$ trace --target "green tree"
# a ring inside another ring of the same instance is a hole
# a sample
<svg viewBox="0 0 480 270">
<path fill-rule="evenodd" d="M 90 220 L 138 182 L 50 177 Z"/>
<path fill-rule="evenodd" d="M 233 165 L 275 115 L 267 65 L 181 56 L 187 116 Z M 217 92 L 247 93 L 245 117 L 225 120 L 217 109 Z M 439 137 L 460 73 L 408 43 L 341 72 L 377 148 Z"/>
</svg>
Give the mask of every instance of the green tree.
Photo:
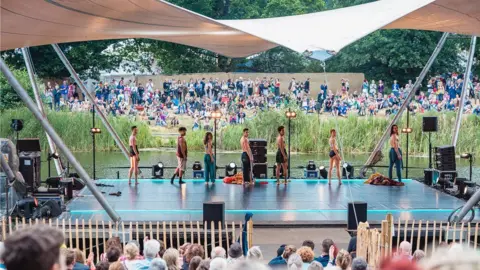
<svg viewBox="0 0 480 270">
<path fill-rule="evenodd" d="M 100 41 L 92 41 L 58 44 L 79 75 L 83 78 L 98 78 L 101 70 L 112 71 L 119 67 L 122 60 L 121 56 L 105 52 L 110 46 L 118 43 L 118 40 L 102 40 Z M 36 74 L 41 78 L 60 78 L 71 77 L 68 71 L 64 66 L 50 44 L 45 46 L 31 47 L 30 51 Z M 3 53 L 6 62 L 15 68 L 19 69 L 25 67 L 23 56 L 19 50 L 11 50 Z"/>
<path fill-rule="evenodd" d="M 3 73 L 0 73 L 0 111 L 7 109 L 18 107 L 22 102 L 11 85 L 9 83 Z M 33 99 L 33 90 L 31 86 L 27 71 L 24 69 L 14 69 L 13 67 L 12 72 L 17 79 L 20 83 L 27 91 Z"/>
</svg>

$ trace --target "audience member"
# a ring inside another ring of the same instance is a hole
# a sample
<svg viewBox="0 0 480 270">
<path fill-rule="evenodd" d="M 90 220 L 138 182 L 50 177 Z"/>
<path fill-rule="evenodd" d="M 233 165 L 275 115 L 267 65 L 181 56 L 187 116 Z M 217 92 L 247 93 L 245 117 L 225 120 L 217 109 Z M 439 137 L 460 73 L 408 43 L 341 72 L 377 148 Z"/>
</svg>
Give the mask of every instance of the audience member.
<svg viewBox="0 0 480 270">
<path fill-rule="evenodd" d="M 152 239 L 153 240 L 147 240 L 144 244 L 144 249 L 143 251 L 145 259 L 138 261 L 137 260 L 136 267 L 142 269 L 147 269 L 150 265 L 153 260 L 159 256 L 159 253 L 161 246 L 160 242 L 156 240 Z"/>
<path fill-rule="evenodd" d="M 351 257 L 347 251 L 342 249 L 343 250 L 340 250 L 335 260 L 336 260 L 336 268 L 339 270 L 345 270 L 349 269 L 350 265 L 351 265 L 352 261 Z"/>
<path fill-rule="evenodd" d="M 222 258 L 218 257 L 216 258 L 211 260 L 210 263 L 210 270 L 226 270 L 228 266 L 227 260 L 226 260 Z"/>
<path fill-rule="evenodd" d="M 244 258 L 242 248 L 240 244 L 236 242 L 230 246 L 228 253 L 228 257 L 227 262 L 230 267 L 232 265 L 239 261 L 242 261 Z"/>
<path fill-rule="evenodd" d="M 167 269 L 170 270 L 179 270 L 180 268 L 178 265 L 179 251 L 173 248 L 168 248 L 165 252 L 163 258 L 165 261 L 167 265 Z"/>
<path fill-rule="evenodd" d="M 311 248 L 312 250 L 313 251 L 314 251 L 315 245 L 313 241 L 309 240 L 305 240 L 302 244 L 302 246 L 306 246 Z"/>
<path fill-rule="evenodd" d="M 366 270 L 368 269 L 368 265 L 364 258 L 358 257 L 354 259 L 353 259 L 352 263 L 351 270 Z"/>
<path fill-rule="evenodd" d="M 413 258 L 413 261 L 417 262 L 417 263 L 423 260 L 424 259 L 426 255 L 424 251 L 422 250 L 416 250 L 413 255 L 412 260 Z"/>
<path fill-rule="evenodd" d="M 139 249 L 137 245 L 133 243 L 128 243 L 125 247 L 124 252 L 125 260 L 123 261 L 125 266 L 128 270 L 135 269 L 139 261 L 138 262 L 137 257 L 139 254 Z"/>
<path fill-rule="evenodd" d="M 320 256 L 315 259 L 317 261 L 321 263 L 323 267 L 326 267 L 327 266 L 329 262 L 333 265 L 334 263 L 334 258 L 330 258 L 329 254 L 330 250 L 331 247 L 334 246 L 334 242 L 330 239 L 324 239 L 322 243 L 322 252 Z"/>
<path fill-rule="evenodd" d="M 399 249 L 397 255 L 397 256 L 409 258 L 407 259 L 412 260 L 412 256 L 411 255 L 412 251 L 412 247 L 410 243 L 408 241 L 404 241 L 400 243 Z"/>
<path fill-rule="evenodd" d="M 303 268 L 303 261 L 299 254 L 295 253 L 296 254 L 291 254 L 291 256 L 289 256 L 287 266 L 288 270 L 292 270 L 301 269 Z"/>
<path fill-rule="evenodd" d="M 121 262 L 118 261 L 116 262 L 111 263 L 108 269 L 111 270 L 128 270 L 123 266 L 125 265 Z"/>
<path fill-rule="evenodd" d="M 64 235 L 60 230 L 44 225 L 36 225 L 28 228 L 18 230 L 12 233 L 4 242 L 4 251 L 2 255 L 2 259 L 5 265 L 8 270 L 44 270 L 63 269 L 65 265 L 64 259 L 61 259 L 60 247 L 64 242 Z"/>
<path fill-rule="evenodd" d="M 95 266 L 95 270 L 108 270 L 109 268 L 110 263 L 109 265 L 109 263 L 105 261 L 102 261 L 96 264 L 98 265 Z"/>
<path fill-rule="evenodd" d="M 292 245 L 288 245 L 283 248 L 283 250 L 284 250 L 282 254 L 271 260 L 268 265 L 273 268 L 280 268 L 286 265 L 291 255 L 296 253 L 296 247 Z M 278 250 L 277 253 L 278 255 Z"/>
<path fill-rule="evenodd" d="M 259 246 L 254 246 L 248 250 L 246 259 L 249 260 L 255 260 L 259 261 L 263 260 L 263 256 Z"/>
<path fill-rule="evenodd" d="M 310 247 L 304 246 L 302 247 L 301 247 L 297 250 L 297 254 L 301 257 L 303 264 L 303 265 L 302 269 L 306 269 L 314 259 L 314 254 L 313 250 Z"/>
<path fill-rule="evenodd" d="M 198 256 L 201 258 L 205 257 L 203 256 L 205 255 L 203 246 L 199 244 L 192 244 L 187 248 L 184 258 L 185 256 L 185 259 L 182 268 L 184 270 L 188 270 L 190 262 L 193 257 Z"/>
<path fill-rule="evenodd" d="M 218 247 L 213 248 L 213 250 L 211 252 L 211 259 L 213 259 L 218 257 L 222 258 L 226 258 L 226 252 L 224 248 L 222 247 L 216 246 Z"/>
<path fill-rule="evenodd" d="M 167 270 L 167 265 L 165 261 L 163 259 L 159 258 L 156 258 L 152 260 L 148 269 L 149 270 Z M 143 269 L 145 268 L 141 268 L 139 269 Z"/>
<path fill-rule="evenodd" d="M 121 256 L 121 249 L 118 248 L 114 246 L 114 247 L 109 248 L 107 251 L 106 257 L 108 262 L 111 263 L 119 261 Z"/>
<path fill-rule="evenodd" d="M 200 264 L 202 260 L 202 258 L 198 256 L 194 256 L 190 261 L 189 264 L 189 268 L 187 269 L 192 270 L 196 270 Z"/>
<path fill-rule="evenodd" d="M 73 268 L 76 262 L 75 261 L 75 251 L 71 249 L 64 249 L 63 253 L 64 253 L 65 258 L 65 262 L 66 268 L 68 270 L 73 270 Z"/>
<path fill-rule="evenodd" d="M 210 269 L 210 265 L 211 261 L 208 259 L 204 260 L 203 259 L 197 269 L 198 270 L 208 270 Z M 224 258 L 225 264 L 226 262 Z"/>
<path fill-rule="evenodd" d="M 322 264 L 316 261 L 312 261 L 308 267 L 307 270 L 323 270 L 323 268 Z"/>
</svg>

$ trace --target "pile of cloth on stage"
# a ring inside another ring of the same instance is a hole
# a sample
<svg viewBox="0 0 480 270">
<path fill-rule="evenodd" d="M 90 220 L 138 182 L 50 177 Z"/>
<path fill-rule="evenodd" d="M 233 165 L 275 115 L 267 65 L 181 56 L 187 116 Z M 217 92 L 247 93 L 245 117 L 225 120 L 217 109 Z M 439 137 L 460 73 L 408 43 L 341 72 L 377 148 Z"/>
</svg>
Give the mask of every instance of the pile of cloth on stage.
<svg viewBox="0 0 480 270">
<path fill-rule="evenodd" d="M 228 177 L 225 177 L 223 180 L 224 183 L 229 184 L 235 184 L 242 185 L 243 183 L 243 174 L 242 172 L 238 172 L 236 175 Z"/>
<path fill-rule="evenodd" d="M 374 173 L 363 183 L 368 184 L 374 185 L 391 186 L 404 186 L 404 184 L 403 182 L 399 182 L 382 175 L 383 174 L 378 173 Z"/>
</svg>

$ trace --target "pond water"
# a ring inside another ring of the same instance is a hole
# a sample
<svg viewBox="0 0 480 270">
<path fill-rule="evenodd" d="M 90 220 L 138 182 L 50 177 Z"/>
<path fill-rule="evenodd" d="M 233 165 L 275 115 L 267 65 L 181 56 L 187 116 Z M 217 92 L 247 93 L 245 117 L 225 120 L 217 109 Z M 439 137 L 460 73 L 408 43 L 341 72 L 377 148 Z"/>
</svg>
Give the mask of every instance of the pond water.
<svg viewBox="0 0 480 270">
<path fill-rule="evenodd" d="M 127 178 L 129 164 L 121 152 L 96 152 L 96 178 L 117 178 L 117 172 L 118 170 L 121 178 Z M 292 154 L 291 164 L 292 168 L 292 176 L 295 178 L 303 178 L 303 169 L 294 169 L 299 166 L 306 166 L 310 160 L 313 160 L 317 166 L 324 166 L 328 168 L 329 158 L 327 154 Z M 166 167 L 176 166 L 176 159 L 175 152 L 168 150 L 163 151 L 141 151 L 141 157 L 140 166 L 150 167 L 161 161 Z M 428 157 L 409 157 L 409 167 L 408 178 L 414 178 L 423 177 L 423 169 L 428 167 Z M 239 167 L 240 163 L 240 153 L 219 153 L 217 155 L 217 166 L 223 168 L 231 162 L 235 162 Z M 368 154 L 360 154 L 356 155 L 347 155 L 343 158 L 354 167 L 356 177 L 359 170 L 368 158 Z M 88 152 L 79 152 L 74 154 L 91 176 L 92 174 L 92 153 Z M 200 161 L 203 167 L 203 152 L 189 152 L 189 157 L 187 165 L 187 178 L 192 178 L 192 166 L 195 161 Z M 469 164 L 467 160 L 461 159 L 457 159 L 457 170 L 459 173 L 459 177 L 469 178 Z M 475 159 L 473 166 L 473 180 L 480 183 L 480 159 Z M 44 180 L 48 175 L 48 165 L 45 154 L 42 158 L 42 179 Z M 151 178 L 151 169 L 142 169 L 144 178 Z M 165 177 L 169 177 L 173 174 L 173 169 L 165 169 Z M 275 159 L 274 153 L 269 153 L 267 159 L 272 163 Z M 388 168 L 376 168 L 381 173 L 387 175 Z M 378 164 L 381 165 L 388 165 L 388 156 Z M 224 169 L 218 169 L 217 176 L 224 175 Z M 268 177 L 273 178 L 272 172 L 273 168 L 268 170 Z M 55 173 L 55 167 L 52 161 L 51 167 L 53 176 Z M 125 169 L 111 167 L 128 167 Z M 405 178 L 405 169 L 402 176 Z M 404 160 L 404 166 L 406 165 Z"/>
</svg>

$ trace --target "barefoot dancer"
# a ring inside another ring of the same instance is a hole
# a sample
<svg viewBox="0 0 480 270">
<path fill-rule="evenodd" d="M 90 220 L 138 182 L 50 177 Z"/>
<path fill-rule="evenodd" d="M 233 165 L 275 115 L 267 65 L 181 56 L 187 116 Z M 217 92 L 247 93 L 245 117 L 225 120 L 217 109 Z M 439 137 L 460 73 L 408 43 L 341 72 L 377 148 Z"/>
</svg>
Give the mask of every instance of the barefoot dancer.
<svg viewBox="0 0 480 270">
<path fill-rule="evenodd" d="M 252 169 L 253 161 L 253 157 L 249 143 L 248 136 L 249 131 L 247 127 L 243 131 L 243 135 L 240 141 L 241 147 L 243 152 L 242 153 L 241 158 L 242 164 L 243 178 L 244 184 L 252 184 L 253 182 Z"/>
<path fill-rule="evenodd" d="M 205 173 L 204 171 L 205 180 L 205 184 L 209 184 L 208 183 L 210 180 L 213 185 L 215 182 L 215 158 L 212 149 L 212 144 L 213 136 L 211 132 L 206 132 L 204 140 L 205 152 L 204 159 Z"/>
<path fill-rule="evenodd" d="M 329 139 L 330 150 L 329 154 L 330 158 L 330 163 L 328 175 L 329 183 L 330 186 L 331 182 L 331 176 L 333 167 L 337 168 L 336 169 L 337 176 L 339 180 L 339 184 L 341 185 L 342 184 L 340 171 L 340 167 L 341 157 L 338 151 L 338 149 L 336 143 L 336 131 L 337 130 L 333 129 L 330 132 L 331 136 Z"/>
<path fill-rule="evenodd" d="M 399 144 L 398 131 L 398 127 L 397 125 L 393 125 L 391 129 L 391 133 L 390 142 L 391 148 L 389 154 L 389 158 L 390 160 L 389 165 L 389 169 L 388 171 L 390 180 L 391 179 L 393 179 L 393 165 L 395 165 L 398 179 L 399 182 L 402 182 L 401 174 L 402 166 L 403 168 L 402 159 L 402 153 Z"/>
<path fill-rule="evenodd" d="M 179 176 L 179 184 L 183 184 L 184 183 L 182 179 L 186 169 L 187 155 L 187 145 L 186 141 L 184 137 L 186 134 L 186 128 L 184 127 L 180 127 L 178 131 L 179 131 L 179 135 L 180 135 L 177 140 L 177 154 L 176 152 L 178 164 L 174 174 L 171 179 L 171 184 L 175 183 L 174 182 L 175 176 Z"/>
<path fill-rule="evenodd" d="M 129 176 L 129 180 L 128 182 L 130 186 L 131 182 L 132 173 L 134 173 L 135 181 L 135 185 L 139 184 L 138 183 L 138 171 L 139 173 L 138 165 L 140 158 L 138 149 L 137 145 L 136 136 L 138 132 L 138 130 L 136 126 L 132 126 L 131 130 L 133 130 L 129 139 L 130 155 L 130 163 Z"/>
<path fill-rule="evenodd" d="M 288 181 L 287 179 L 288 175 L 287 169 L 288 163 L 288 159 L 285 148 L 285 142 L 284 138 L 285 132 L 284 126 L 280 126 L 278 129 L 279 134 L 277 137 L 277 147 L 278 149 L 276 155 L 276 161 L 277 165 L 276 169 L 277 185 L 281 184 L 280 183 L 280 171 L 281 167 L 283 168 L 283 172 L 284 174 L 285 180 L 284 184 L 287 185 Z"/>
</svg>

